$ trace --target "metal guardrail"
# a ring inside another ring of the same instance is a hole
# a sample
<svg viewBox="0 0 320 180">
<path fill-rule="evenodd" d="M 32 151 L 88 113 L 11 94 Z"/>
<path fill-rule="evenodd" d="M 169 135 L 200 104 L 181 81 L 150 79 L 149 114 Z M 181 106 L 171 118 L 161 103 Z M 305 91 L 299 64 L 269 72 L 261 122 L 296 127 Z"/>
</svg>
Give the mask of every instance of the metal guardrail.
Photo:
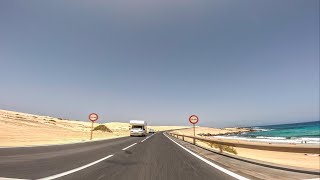
<svg viewBox="0 0 320 180">
<path fill-rule="evenodd" d="M 233 147 L 246 148 L 260 150 L 276 151 L 281 152 L 304 153 L 320 154 L 320 146 L 309 146 L 311 147 L 302 146 L 298 144 L 295 146 L 284 144 L 257 144 L 251 144 L 239 142 L 237 143 L 225 141 L 221 141 L 213 139 L 204 138 L 200 137 L 196 137 L 187 135 L 183 135 L 169 132 L 167 133 L 172 136 L 177 138 L 181 137 L 182 140 L 185 141 L 185 137 L 193 139 L 193 144 L 196 144 L 196 140 L 199 140 L 205 142 L 214 143 L 220 145 L 224 145 Z"/>
</svg>

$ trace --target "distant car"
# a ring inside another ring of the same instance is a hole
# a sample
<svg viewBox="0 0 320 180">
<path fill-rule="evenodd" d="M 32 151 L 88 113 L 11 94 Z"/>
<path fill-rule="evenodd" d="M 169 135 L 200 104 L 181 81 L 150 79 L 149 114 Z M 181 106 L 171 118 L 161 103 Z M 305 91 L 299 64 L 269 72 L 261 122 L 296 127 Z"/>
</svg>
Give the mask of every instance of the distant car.
<svg viewBox="0 0 320 180">
<path fill-rule="evenodd" d="M 150 129 L 149 132 L 150 133 L 152 134 L 156 132 L 155 131 L 154 129 Z"/>
</svg>

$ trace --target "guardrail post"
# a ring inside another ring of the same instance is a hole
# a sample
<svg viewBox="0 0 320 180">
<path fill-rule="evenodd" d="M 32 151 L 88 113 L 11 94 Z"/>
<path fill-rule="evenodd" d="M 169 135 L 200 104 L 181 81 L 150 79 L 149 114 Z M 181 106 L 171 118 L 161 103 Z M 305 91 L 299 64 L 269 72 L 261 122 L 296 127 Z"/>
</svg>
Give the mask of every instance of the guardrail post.
<svg viewBox="0 0 320 180">
<path fill-rule="evenodd" d="M 219 150 L 221 154 L 223 151 L 222 145 L 221 144 L 217 145 L 219 146 Z"/>
<path fill-rule="evenodd" d="M 193 143 L 195 146 L 195 135 L 193 138 Z"/>
<path fill-rule="evenodd" d="M 184 142 L 184 135 L 182 135 L 182 139 Z"/>
</svg>

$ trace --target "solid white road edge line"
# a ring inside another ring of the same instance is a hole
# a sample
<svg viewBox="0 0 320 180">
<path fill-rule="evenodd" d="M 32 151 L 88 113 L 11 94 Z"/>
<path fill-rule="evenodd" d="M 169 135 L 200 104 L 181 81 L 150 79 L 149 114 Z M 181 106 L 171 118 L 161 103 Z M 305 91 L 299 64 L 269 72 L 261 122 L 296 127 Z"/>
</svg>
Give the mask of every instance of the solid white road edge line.
<svg viewBox="0 0 320 180">
<path fill-rule="evenodd" d="M 235 172 L 232 172 L 215 164 L 212 162 L 198 155 L 186 148 L 181 145 L 173 140 L 164 133 L 163 134 L 173 142 L 191 154 L 199 159 L 203 161 L 209 165 L 229 175 L 237 179 L 242 180 L 249 180 L 249 179 L 234 173 Z"/>
<path fill-rule="evenodd" d="M 138 143 L 135 143 L 127 147 L 122 149 L 123 150 L 125 150 L 137 144 Z"/>
<path fill-rule="evenodd" d="M 91 166 L 107 159 L 113 156 L 113 154 L 108 156 L 107 156 L 98 160 L 88 164 L 74 169 L 61 173 L 47 177 L 41 178 L 37 180 L 50 180 L 54 179 L 70 174 L 81 170 Z"/>
<path fill-rule="evenodd" d="M 320 180 L 320 178 L 314 178 L 312 179 L 303 179 L 306 180 Z"/>
</svg>

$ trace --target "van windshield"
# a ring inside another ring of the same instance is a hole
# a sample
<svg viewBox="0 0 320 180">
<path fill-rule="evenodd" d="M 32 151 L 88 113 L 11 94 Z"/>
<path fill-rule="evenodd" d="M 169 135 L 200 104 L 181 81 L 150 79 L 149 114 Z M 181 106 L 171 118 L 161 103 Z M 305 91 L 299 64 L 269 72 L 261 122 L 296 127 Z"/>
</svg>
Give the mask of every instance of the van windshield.
<svg viewBox="0 0 320 180">
<path fill-rule="evenodd" d="M 138 126 L 134 125 L 133 127 L 132 125 L 132 129 L 143 129 L 143 126 Z"/>
</svg>

